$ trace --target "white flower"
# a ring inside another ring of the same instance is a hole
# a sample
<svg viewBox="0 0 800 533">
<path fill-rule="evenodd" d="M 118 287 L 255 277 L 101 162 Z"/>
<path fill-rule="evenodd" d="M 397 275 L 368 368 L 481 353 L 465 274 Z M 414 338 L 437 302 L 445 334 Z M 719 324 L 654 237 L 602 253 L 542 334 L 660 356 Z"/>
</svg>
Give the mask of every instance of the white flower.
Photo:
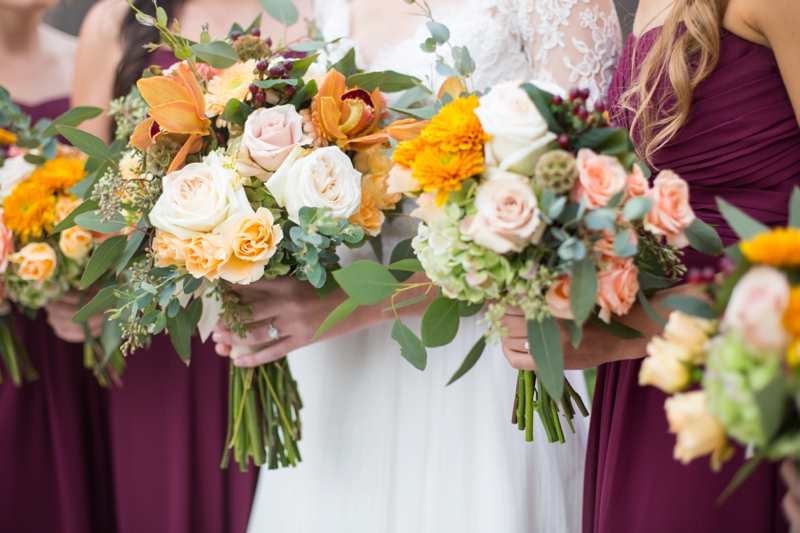
<svg viewBox="0 0 800 533">
<path fill-rule="evenodd" d="M 188 240 L 213 230 L 235 213 L 253 213 L 242 187 L 234 188 L 237 177 L 235 172 L 225 166 L 218 154 L 212 152 L 200 163 L 191 163 L 180 170 L 163 177 L 163 191 L 150 214 L 150 220 L 153 226 L 184 240 Z"/>
<path fill-rule="evenodd" d="M 293 105 L 283 105 L 270 108 L 262 108 L 253 112 L 246 121 L 236 164 L 236 168 L 242 175 L 266 178 L 267 174 L 276 171 L 289 155 L 294 147 L 303 144 L 311 144 L 311 138 L 304 134 L 302 118 Z"/>
<path fill-rule="evenodd" d="M 329 147 L 312 150 L 307 150 L 297 145 L 281 167 L 265 184 L 281 207 L 285 207 L 291 220 L 299 223 L 299 212 L 302 207 L 326 208 L 331 210 L 332 218 L 347 218 L 359 211 L 361 202 L 361 173 L 355 170 L 350 159 L 337 147 Z"/>
<path fill-rule="evenodd" d="M 516 84 L 502 84 L 492 88 L 489 93 L 480 98 L 480 106 L 474 110 L 485 132 L 493 136 L 485 146 L 487 164 L 521 174 L 532 175 L 536 163 L 541 155 L 547 151 L 547 147 L 557 136 L 548 130 L 548 125 L 527 93 Z"/>
<path fill-rule="evenodd" d="M 24 160 L 24 155 L 19 155 L 6 159 L 2 167 L 0 167 L 0 200 L 5 200 L 11 193 L 17 185 L 26 179 L 32 174 L 36 167 Z"/>
</svg>

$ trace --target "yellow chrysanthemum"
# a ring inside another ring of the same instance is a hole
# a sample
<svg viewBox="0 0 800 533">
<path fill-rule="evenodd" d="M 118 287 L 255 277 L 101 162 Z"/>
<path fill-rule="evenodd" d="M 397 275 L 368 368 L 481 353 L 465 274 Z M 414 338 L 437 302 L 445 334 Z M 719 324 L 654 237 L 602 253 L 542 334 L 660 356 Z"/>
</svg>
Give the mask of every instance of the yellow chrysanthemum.
<svg viewBox="0 0 800 533">
<path fill-rule="evenodd" d="M 27 180 L 16 187 L 4 202 L 3 221 L 6 227 L 19 237 L 24 244 L 31 238 L 37 238 L 53 229 L 56 204 L 56 198 L 44 185 Z"/>
<path fill-rule="evenodd" d="M 422 132 L 421 136 L 426 143 L 438 145 L 445 152 L 469 151 L 483 151 L 483 146 L 490 139 L 490 135 L 485 133 L 480 122 L 474 111 L 479 105 L 479 100 L 477 96 L 472 95 L 465 98 L 458 98 L 443 107 Z"/>
<path fill-rule="evenodd" d="M 410 168 L 416 158 L 428 145 L 421 136 L 415 138 L 415 139 L 399 143 L 392 155 L 392 160 L 403 168 Z"/>
<path fill-rule="evenodd" d="M 792 228 L 776 228 L 772 231 L 757 235 L 751 239 L 742 242 L 740 246 L 742 252 L 748 260 L 754 263 L 769 265 L 776 267 L 800 266 L 800 229 Z"/>
<path fill-rule="evenodd" d="M 205 97 L 206 103 L 206 113 L 207 117 L 213 117 L 222 113 L 229 100 L 234 99 L 244 101 L 249 92 L 249 86 L 255 79 L 253 72 L 255 68 L 255 60 L 249 60 L 245 62 L 240 62 L 221 72 L 209 81 L 207 93 Z"/>
<path fill-rule="evenodd" d="M 7 130 L 0 128 L 0 144 L 4 144 L 8 145 L 13 144 L 17 141 L 18 137 L 16 134 Z"/>
<path fill-rule="evenodd" d="M 440 206 L 444 204 L 450 192 L 461 190 L 463 181 L 483 171 L 484 156 L 482 151 L 475 150 L 471 151 L 447 152 L 435 146 L 429 146 L 420 153 L 411 164 L 413 176 L 420 184 L 425 192 L 436 191 L 436 204 Z"/>
<path fill-rule="evenodd" d="M 84 159 L 77 157 L 63 157 L 59 156 L 52 160 L 45 162 L 43 166 L 36 169 L 30 176 L 29 181 L 40 185 L 51 192 L 61 192 L 65 191 L 79 182 L 87 175 L 84 168 Z"/>
</svg>

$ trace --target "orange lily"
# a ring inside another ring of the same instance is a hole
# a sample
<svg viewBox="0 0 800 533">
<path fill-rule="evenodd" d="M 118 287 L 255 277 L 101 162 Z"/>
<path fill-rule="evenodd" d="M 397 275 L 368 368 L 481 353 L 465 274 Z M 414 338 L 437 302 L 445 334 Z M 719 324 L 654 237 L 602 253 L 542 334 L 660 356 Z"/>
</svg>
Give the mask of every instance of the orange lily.
<svg viewBox="0 0 800 533">
<path fill-rule="evenodd" d="M 410 140 L 418 137 L 423 128 L 428 125 L 430 121 L 418 121 L 412 118 L 407 118 L 398 120 L 392 123 L 384 129 L 378 132 L 349 141 L 342 146 L 343 149 L 349 149 L 357 151 L 367 150 L 371 147 L 388 141 L 390 137 L 398 141 Z"/>
<path fill-rule="evenodd" d="M 17 141 L 18 137 L 17 135 L 10 131 L 0 128 L 0 144 L 5 144 L 9 145 L 13 144 Z"/>
<path fill-rule="evenodd" d="M 441 100 L 444 94 L 448 94 L 454 99 L 459 98 L 462 93 L 466 92 L 466 89 L 463 83 L 459 78 L 453 77 L 448 77 L 441 87 L 437 97 L 438 100 Z"/>
</svg>

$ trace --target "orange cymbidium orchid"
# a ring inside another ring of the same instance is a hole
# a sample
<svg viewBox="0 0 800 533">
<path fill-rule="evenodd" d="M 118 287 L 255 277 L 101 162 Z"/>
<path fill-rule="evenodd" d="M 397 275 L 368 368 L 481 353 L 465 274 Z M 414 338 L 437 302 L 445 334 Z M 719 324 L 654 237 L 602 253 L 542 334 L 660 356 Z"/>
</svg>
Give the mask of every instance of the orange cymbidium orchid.
<svg viewBox="0 0 800 533">
<path fill-rule="evenodd" d="M 205 114 L 206 104 L 202 90 L 194 74 L 188 66 L 182 63 L 178 65 L 177 76 L 157 76 L 138 80 L 137 86 L 143 98 L 151 107 L 148 113 L 149 117 L 137 126 L 130 140 L 131 145 L 143 151 L 165 134 L 176 134 L 182 137 L 184 145 L 170 167 L 170 171 L 180 167 L 188 154 L 198 151 L 202 143 L 198 141 L 206 134 L 211 122 Z"/>
</svg>

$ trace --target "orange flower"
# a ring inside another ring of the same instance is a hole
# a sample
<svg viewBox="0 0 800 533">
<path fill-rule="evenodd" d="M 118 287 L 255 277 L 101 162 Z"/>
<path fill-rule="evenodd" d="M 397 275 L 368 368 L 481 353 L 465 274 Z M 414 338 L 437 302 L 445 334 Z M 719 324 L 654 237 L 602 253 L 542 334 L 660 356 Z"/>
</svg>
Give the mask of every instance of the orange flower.
<svg viewBox="0 0 800 533">
<path fill-rule="evenodd" d="M 483 171 L 484 156 L 482 151 L 470 151 L 448 152 L 434 146 L 428 146 L 419 154 L 411 164 L 413 176 L 420 184 L 425 192 L 436 191 L 436 204 L 440 206 L 446 201 L 450 192 L 461 190 L 463 181 Z"/>
<path fill-rule="evenodd" d="M 4 204 L 3 221 L 6 227 L 19 237 L 22 243 L 27 243 L 30 238 L 37 238 L 53 229 L 56 209 L 56 197 L 45 187 L 29 180 L 17 186 L 6 200 Z"/>
<path fill-rule="evenodd" d="M 752 238 L 740 244 L 741 251 L 751 263 L 763 264 L 778 267 L 800 266 L 800 230 L 793 228 L 782 228 L 778 227 L 768 232 L 759 234 Z"/>
<path fill-rule="evenodd" d="M 84 168 L 85 159 L 77 157 L 61 156 L 45 162 L 42 167 L 37 168 L 32 174 L 29 179 L 30 181 L 41 185 L 51 191 L 56 192 L 63 192 L 80 182 L 87 174 Z"/>
<path fill-rule="evenodd" d="M 437 145 L 445 152 L 467 151 L 482 151 L 485 143 L 492 137 L 484 132 L 480 121 L 474 111 L 480 104 L 477 96 L 472 95 L 465 98 L 459 98 L 442 107 L 438 114 L 432 119 L 430 124 L 423 130 L 421 136 L 427 143 Z"/>
<path fill-rule="evenodd" d="M 783 318 L 783 324 L 786 330 L 791 333 L 793 337 L 800 337 L 800 286 L 794 286 L 790 288 L 789 298 L 789 302 Z"/>
<path fill-rule="evenodd" d="M 8 145 L 13 144 L 17 141 L 18 137 L 16 134 L 7 130 L 0 128 L 0 144 L 4 144 Z"/>
</svg>

